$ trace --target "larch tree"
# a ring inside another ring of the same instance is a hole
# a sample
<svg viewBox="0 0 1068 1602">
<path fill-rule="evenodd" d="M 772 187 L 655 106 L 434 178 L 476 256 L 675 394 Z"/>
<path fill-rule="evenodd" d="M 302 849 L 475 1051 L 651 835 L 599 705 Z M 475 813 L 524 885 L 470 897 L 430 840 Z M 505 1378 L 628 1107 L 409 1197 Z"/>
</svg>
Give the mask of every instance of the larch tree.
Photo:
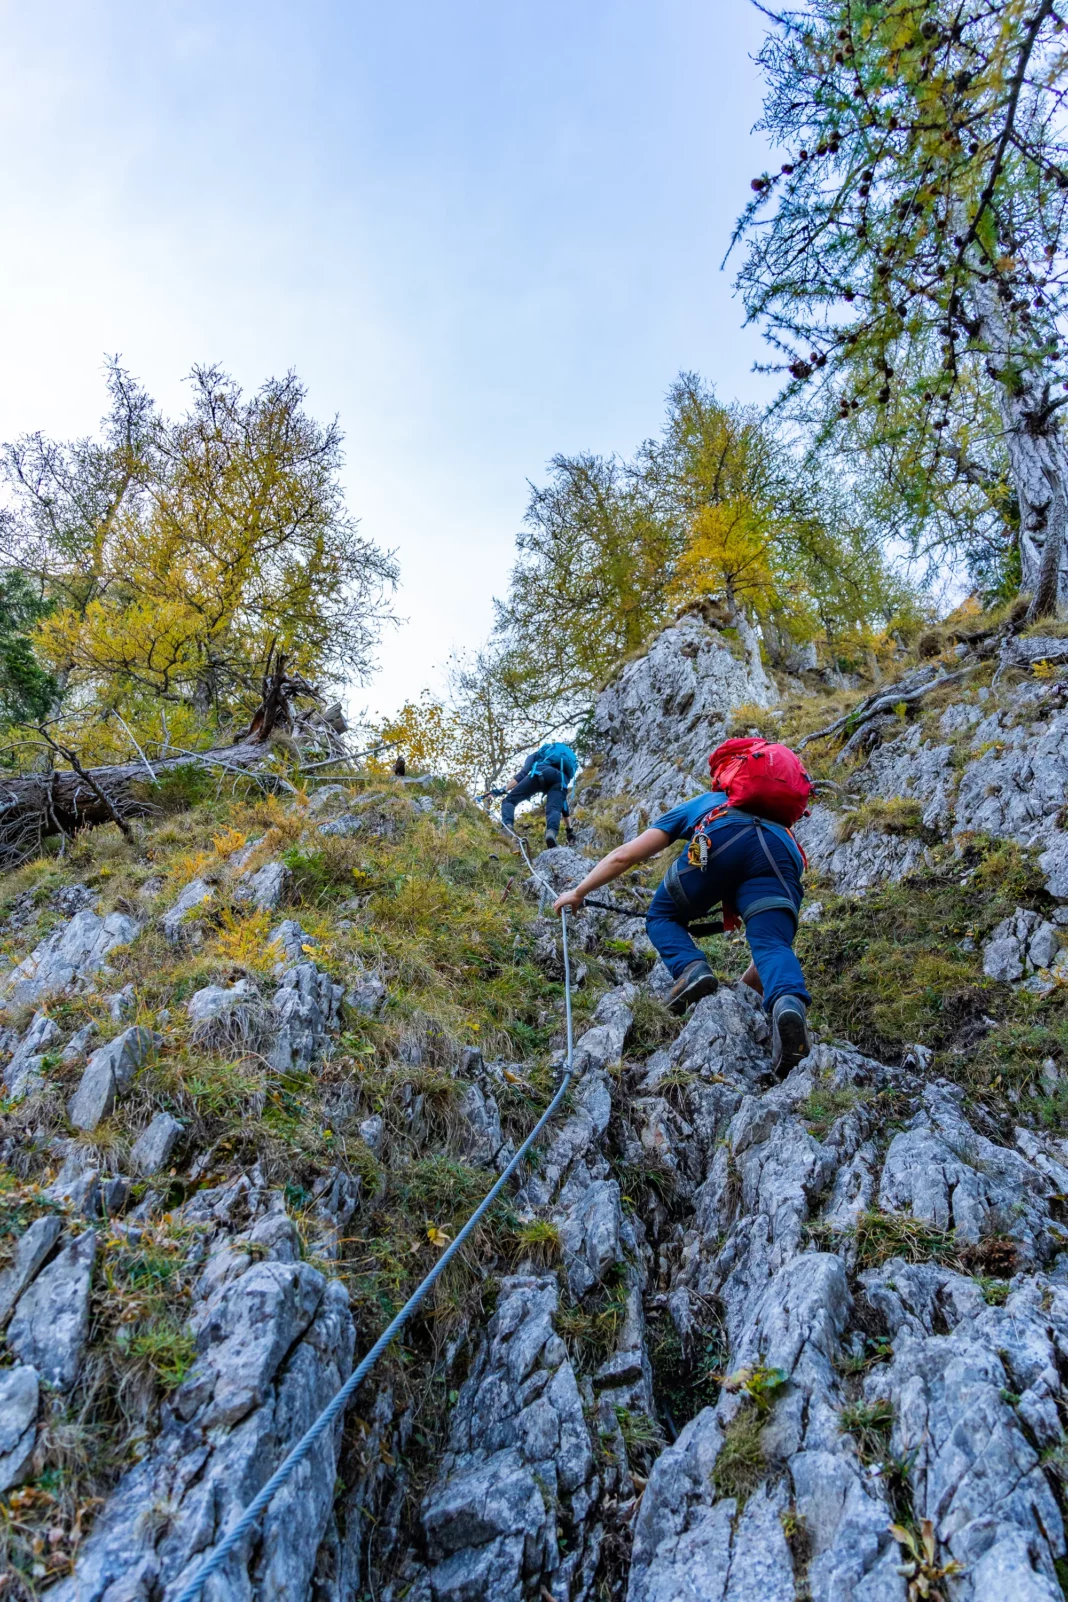
<svg viewBox="0 0 1068 1602">
<path fill-rule="evenodd" d="M 9 563 L 33 575 L 54 606 L 36 628 L 37 649 L 65 688 L 67 710 L 78 716 L 113 711 L 154 733 L 159 707 L 171 708 L 171 732 L 219 731 L 254 706 L 271 648 L 286 655 L 290 671 L 335 683 L 366 678 L 397 573 L 394 560 L 362 535 L 346 507 L 340 481 L 341 435 L 336 422 L 321 425 L 305 410 L 305 391 L 294 375 L 268 381 L 249 397 L 217 366 L 193 369 L 191 403 L 184 417 L 166 420 L 115 364 L 109 374 L 112 405 L 102 439 L 65 446 L 34 436 L 6 449 L 7 479 L 15 495 L 4 542 Z"/>
<path fill-rule="evenodd" d="M 810 0 L 795 11 L 767 11 L 772 27 L 759 58 L 768 86 L 762 125 L 783 157 L 779 171 L 758 176 L 737 232 L 749 245 L 738 279 L 750 319 L 762 324 L 786 380 L 782 397 L 841 429 L 844 441 L 880 454 L 896 484 L 912 497 L 912 527 L 941 516 L 943 540 L 956 534 L 966 553 L 998 523 L 1035 617 L 1068 610 L 1068 454 L 1059 416 L 1068 388 L 1066 218 L 1068 162 L 1064 117 L 1065 19 L 1051 0 Z"/>
</svg>

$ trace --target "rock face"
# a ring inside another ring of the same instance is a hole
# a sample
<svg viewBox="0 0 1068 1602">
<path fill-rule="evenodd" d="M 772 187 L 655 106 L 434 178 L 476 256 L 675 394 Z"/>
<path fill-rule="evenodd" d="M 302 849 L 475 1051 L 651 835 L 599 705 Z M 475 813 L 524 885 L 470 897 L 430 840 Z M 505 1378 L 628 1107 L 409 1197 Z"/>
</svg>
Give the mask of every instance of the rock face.
<svg viewBox="0 0 1068 1602">
<path fill-rule="evenodd" d="M 132 1026 L 93 1053 L 86 1066 L 79 1086 L 69 1105 L 68 1116 L 74 1126 L 88 1132 L 95 1130 L 99 1123 L 112 1112 L 117 1097 L 129 1091 L 137 1070 L 161 1038 L 152 1031 L 140 1026 Z"/>
<path fill-rule="evenodd" d="M 18 1299 L 6 1333 L 7 1345 L 25 1363 L 33 1366 L 42 1381 L 58 1391 L 70 1391 L 76 1380 L 89 1324 L 89 1293 L 96 1248 L 95 1234 L 89 1229 L 70 1242 L 36 1277 Z"/>
<path fill-rule="evenodd" d="M 726 984 L 677 1021 L 663 1012 L 664 978 L 635 918 L 588 909 L 569 922 L 574 981 L 600 990 L 579 1031 L 570 1096 L 465 1262 L 472 1294 L 457 1318 L 451 1283 L 360 1394 L 343 1427 L 321 1440 L 204 1602 L 483 1602 L 911 1602 L 894 1525 L 931 1521 L 945 1602 L 1056 1602 L 1068 1557 L 1062 1510 L 1068 1485 L 1068 1142 L 1020 1103 L 969 1101 L 920 1039 L 881 1063 L 842 1041 L 821 1040 L 783 1084 L 770 1080 L 768 1019 L 750 989 Z M 551 1046 L 536 1062 L 502 1062 L 414 1014 L 385 941 L 381 961 L 393 994 L 384 1020 L 385 987 L 315 915 L 318 940 L 287 918 L 242 970 L 226 942 L 168 954 L 181 975 L 158 1071 L 134 1079 L 156 1037 L 133 1028 L 91 1053 L 64 1127 L 61 1108 L 109 995 L 81 998 L 76 1036 L 64 1005 L 8 1017 L 6 1084 L 21 1122 L 3 1149 L 15 1175 L 0 1237 L 0 1491 L 38 1476 L 58 1421 L 81 1406 L 115 1328 L 98 1317 L 119 1251 L 140 1276 L 165 1273 L 173 1250 L 185 1274 L 167 1311 L 179 1327 L 184 1363 L 100 1505 L 86 1511 L 69 1572 L 40 1589 L 55 1602 L 171 1602 L 352 1370 L 357 1311 L 363 1351 L 432 1241 L 439 1186 L 481 1193 L 535 1117 L 562 1046 L 560 931 L 534 878 L 512 972 L 531 960 L 551 979 L 530 1022 Z M 948 902 L 966 901 L 973 828 L 1030 845 L 1043 857 L 1049 894 L 1025 889 L 966 936 L 976 1007 L 1010 1005 L 1054 1042 L 1068 908 L 1056 905 L 1063 846 L 1059 686 L 1034 682 L 1009 701 L 985 690 L 913 725 L 885 718 L 832 804 L 815 807 L 802 832 L 828 884 L 804 938 L 833 942 L 839 898 L 935 871 Z M 632 805 L 624 832 L 705 783 L 703 759 L 740 706 L 774 699 L 754 646 L 688 617 L 621 674 L 597 707 L 603 758 L 587 792 Z M 352 787 L 323 804 L 379 842 L 418 819 L 415 805 Z M 199 1105 L 181 1054 L 214 1056 L 212 1088 L 245 1100 L 223 1119 Z M 536 872 L 557 891 L 585 873 L 591 857 L 564 847 L 538 856 Z M 1059 1055 L 1033 1068 L 1052 1120 L 1065 1084 Z M 197 890 L 173 927 L 181 945 L 205 902 Z M 73 898 L 55 948 L 92 911 Z M 239 885 L 256 843 L 219 875 Z M 332 1143 L 310 1149 L 310 1104 Z M 842 808 L 861 805 L 856 829 L 842 830 Z M 351 1035 L 329 1061 L 345 1010 Z M 154 997 L 154 982 L 138 979 L 133 1001 Z M 27 1153 L 46 1152 L 25 1184 Z"/>
<path fill-rule="evenodd" d="M 0 1001 L 7 1004 L 35 1002 L 42 997 L 81 987 L 103 968 L 108 954 L 117 946 L 129 943 L 139 934 L 139 925 L 126 914 L 115 912 L 102 918 L 86 907 L 48 936 L 0 982 Z"/>
<path fill-rule="evenodd" d="M 353 1327 L 343 1287 L 299 1260 L 299 1243 L 280 1198 L 243 1179 L 228 1187 L 199 1193 L 185 1210 L 191 1225 L 207 1233 L 209 1246 L 191 1320 L 197 1334 L 198 1356 L 151 1451 L 120 1482 L 79 1551 L 72 1575 L 49 1589 L 53 1602 L 99 1602 L 103 1598 L 176 1595 L 348 1375 L 352 1361 Z M 266 1513 L 254 1544 L 236 1552 L 215 1583 L 221 1595 L 299 1599 L 310 1596 L 315 1562 L 333 1502 L 339 1437 L 327 1433 Z M 165 1507 L 167 1519 L 145 1518 L 145 1510 Z"/>
<path fill-rule="evenodd" d="M 500 1302 L 471 1376 L 460 1391 L 438 1485 L 425 1500 L 421 1517 L 427 1540 L 431 1594 L 441 1602 L 491 1596 L 503 1602 L 522 1602 L 531 1581 L 550 1575 L 557 1596 L 587 1596 L 597 1552 L 585 1521 L 599 1489 L 591 1441 L 576 1377 L 552 1321 L 559 1296 L 555 1278 L 515 1278 L 502 1283 Z"/>
<path fill-rule="evenodd" d="M 39 1402 L 39 1385 L 36 1370 L 29 1365 L 23 1364 L 0 1372 L 0 1493 L 7 1490 L 25 1478 L 30 1465 L 36 1440 L 36 1420 Z"/>
<path fill-rule="evenodd" d="M 59 1040 L 61 1032 L 54 1020 L 41 1011 L 34 1015 L 29 1027 L 16 1047 L 7 1066 L 4 1079 L 5 1094 L 13 1101 L 21 1100 L 40 1083 L 44 1053 Z"/>
<path fill-rule="evenodd" d="M 183 888 L 178 897 L 162 918 L 162 925 L 165 936 L 174 945 L 186 940 L 194 940 L 197 930 L 195 914 L 215 897 L 213 888 L 202 879 L 194 879 Z"/>
<path fill-rule="evenodd" d="M 269 862 L 255 872 L 241 876 L 233 888 L 236 900 L 250 902 L 258 910 L 274 910 L 283 902 L 292 878 L 291 870 L 282 862 Z"/>
<path fill-rule="evenodd" d="M 766 708 L 779 698 L 761 663 L 758 639 L 741 620 L 736 638 L 728 637 L 688 614 L 656 638 L 647 656 L 628 664 L 597 700 L 593 718 L 593 739 L 600 753 L 595 781 L 581 792 L 589 798 L 631 796 L 647 820 L 707 786 L 706 757 L 725 736 L 732 711 L 746 703 Z"/>
<path fill-rule="evenodd" d="M 335 984 L 311 962 L 297 963 L 285 976 L 274 997 L 273 1008 L 277 1023 L 274 1042 L 270 1052 L 270 1062 L 280 1071 L 309 1067 L 320 1054 L 327 1036 L 336 1030 L 343 987 Z"/>
</svg>

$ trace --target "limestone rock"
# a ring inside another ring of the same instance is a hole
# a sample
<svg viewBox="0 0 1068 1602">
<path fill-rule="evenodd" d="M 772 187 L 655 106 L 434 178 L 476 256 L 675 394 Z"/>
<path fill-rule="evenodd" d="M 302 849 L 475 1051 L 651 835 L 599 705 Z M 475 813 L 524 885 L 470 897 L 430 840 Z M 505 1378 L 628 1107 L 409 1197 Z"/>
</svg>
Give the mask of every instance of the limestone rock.
<svg viewBox="0 0 1068 1602">
<path fill-rule="evenodd" d="M 638 800 L 650 819 L 707 786 L 707 755 L 725 736 L 732 712 L 745 703 L 767 708 L 778 696 L 760 661 L 759 640 L 739 618 L 735 642 L 690 614 L 659 634 L 646 656 L 627 665 L 597 700 L 592 721 L 593 739 L 600 753 L 598 770 L 590 791 L 603 797 L 629 795 Z"/>
<path fill-rule="evenodd" d="M 45 1383 L 62 1392 L 69 1391 L 77 1379 L 82 1351 L 88 1331 L 90 1285 L 96 1249 L 96 1235 L 87 1229 L 59 1252 L 38 1274 L 19 1298 L 7 1330 L 7 1345 L 24 1363 L 32 1365 Z"/>
<path fill-rule="evenodd" d="M 838 829 L 840 814 L 818 803 L 808 817 L 801 820 L 795 830 L 813 869 L 831 877 L 839 891 L 853 892 L 865 890 L 885 882 L 896 882 L 922 868 L 926 860 L 926 849 L 921 839 L 883 833 L 870 828 L 860 829 L 844 842 L 839 840 Z"/>
<path fill-rule="evenodd" d="M 144 1026 L 132 1026 L 94 1052 L 87 1064 L 80 1083 L 68 1107 L 68 1115 L 72 1124 L 89 1133 L 112 1112 L 117 1096 L 129 1090 L 138 1069 L 162 1038 Z"/>
<path fill-rule="evenodd" d="M 176 900 L 162 918 L 162 925 L 165 936 L 170 942 L 177 944 L 195 932 L 195 914 L 214 899 L 214 889 L 202 879 L 194 879 L 183 888 Z"/>
<path fill-rule="evenodd" d="M 349 812 L 320 825 L 320 832 L 325 835 L 346 837 L 354 835 L 361 831 L 365 826 L 365 819 Z"/>
<path fill-rule="evenodd" d="M 209 985 L 195 992 L 185 1006 L 192 1023 L 192 1037 L 199 1045 L 210 1048 L 241 1050 L 258 1050 L 269 1033 L 269 1013 L 254 984 L 245 978 L 229 986 Z"/>
<path fill-rule="evenodd" d="M 6 1491 L 27 1477 L 36 1440 L 36 1419 L 39 1402 L 38 1376 L 34 1368 L 26 1363 L 12 1368 L 0 1370 L 0 1492 Z"/>
<path fill-rule="evenodd" d="M 276 1033 L 269 1060 L 278 1071 L 286 1072 L 293 1068 L 307 1069 L 319 1055 L 329 1034 L 336 1031 L 343 986 L 337 985 L 312 962 L 304 961 L 289 970 L 275 994 L 273 1005 L 276 1022 Z"/>
<path fill-rule="evenodd" d="M 6 1323 L 17 1300 L 35 1276 L 53 1249 L 61 1233 L 61 1220 L 53 1213 L 47 1213 L 33 1221 L 19 1238 L 15 1246 L 11 1265 L 0 1274 L 0 1329 Z"/>
<path fill-rule="evenodd" d="M 136 1172 L 147 1176 L 166 1168 L 176 1143 L 182 1132 L 182 1125 L 167 1112 L 159 1112 L 153 1119 L 134 1144 L 131 1153 L 131 1159 Z"/>
<path fill-rule="evenodd" d="M 235 1522 L 261 1486 L 343 1383 L 351 1368 L 354 1331 L 344 1289 L 297 1260 L 292 1226 L 259 1188 L 244 1175 L 228 1187 L 198 1194 L 186 1208 L 189 1218 L 217 1231 L 193 1316 L 201 1354 L 175 1398 L 176 1406 L 147 1455 L 120 1480 L 79 1549 L 72 1574 L 49 1589 L 50 1602 L 99 1602 L 119 1596 L 175 1596 L 210 1555 L 215 1540 Z M 341 1434 L 340 1425 L 319 1440 L 306 1461 L 265 1512 L 255 1544 L 234 1554 L 217 1583 L 219 1595 L 303 1600 L 311 1595 L 317 1555 L 331 1514 Z M 167 1520 L 144 1518 L 144 1510 L 166 1506 Z M 253 1218 L 248 1228 L 232 1234 L 238 1213 Z M 245 1243 L 266 1256 L 253 1263 Z"/>
<path fill-rule="evenodd" d="M 457 1102 L 457 1113 L 461 1129 L 461 1147 L 466 1160 L 476 1167 L 491 1167 L 503 1143 L 500 1115 L 496 1102 L 492 1095 L 475 1084 L 467 1084 Z"/>
<path fill-rule="evenodd" d="M 360 971 L 345 991 L 344 996 L 345 1003 L 354 1010 L 368 1016 L 375 1016 L 382 1011 L 388 1000 L 387 987 L 379 974 L 373 971 Z"/>
<path fill-rule="evenodd" d="M 0 1002 L 16 1005 L 36 1001 L 42 997 L 82 986 L 102 969 L 109 953 L 117 946 L 132 943 L 141 927 L 127 914 L 113 912 L 102 918 L 88 907 L 74 915 L 69 922 L 51 933 L 0 982 Z"/>
<path fill-rule="evenodd" d="M 133 983 L 129 983 L 118 992 L 110 998 L 108 1010 L 113 1021 L 120 1022 L 133 1013 L 136 1005 L 135 990 Z"/>
<path fill-rule="evenodd" d="M 315 943 L 296 920 L 286 918 L 269 935 L 268 948 L 271 953 L 277 952 L 278 958 L 274 970 L 275 977 L 279 978 L 291 968 L 307 960 L 307 955 Z"/>
<path fill-rule="evenodd" d="M 590 1438 L 576 1377 L 551 1321 L 558 1301 L 554 1278 L 518 1277 L 503 1280 L 498 1306 L 452 1416 L 448 1451 L 421 1511 L 435 1602 L 463 1602 L 481 1595 L 499 1602 L 519 1602 L 540 1584 L 554 1596 L 586 1597 L 597 1555 L 597 1532 L 588 1530 L 585 1515 L 599 1487 Z"/>
<path fill-rule="evenodd" d="M 4 1084 L 6 1097 L 13 1101 L 21 1100 L 40 1083 L 44 1053 L 60 1038 L 60 1031 L 54 1020 L 43 1012 L 37 1012 L 15 1049 L 5 1071 Z"/>
<path fill-rule="evenodd" d="M 1008 982 L 1020 980 L 1026 975 L 1052 966 L 1060 948 L 1059 932 L 1057 926 L 1033 911 L 1018 907 L 1012 916 L 997 925 L 983 948 L 983 971 L 991 978 Z"/>
<path fill-rule="evenodd" d="M 274 910 L 283 902 L 292 879 L 292 871 L 283 862 L 269 862 L 254 873 L 244 875 L 236 881 L 233 893 L 237 901 L 250 902 L 258 910 Z"/>
</svg>

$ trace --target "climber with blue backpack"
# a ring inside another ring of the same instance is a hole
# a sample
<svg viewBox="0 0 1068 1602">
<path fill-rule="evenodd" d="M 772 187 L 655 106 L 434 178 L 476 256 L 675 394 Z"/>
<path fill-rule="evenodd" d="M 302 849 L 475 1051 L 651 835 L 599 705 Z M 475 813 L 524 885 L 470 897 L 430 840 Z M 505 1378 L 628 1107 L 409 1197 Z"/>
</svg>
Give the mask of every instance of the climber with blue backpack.
<svg viewBox="0 0 1068 1602">
<path fill-rule="evenodd" d="M 573 839 L 569 815 L 568 792 L 578 769 L 578 760 L 572 748 L 563 742 L 550 742 L 528 756 L 505 794 L 501 809 L 502 823 L 510 830 L 514 829 L 515 805 L 538 794 L 545 795 L 545 844 L 548 849 L 556 848 L 562 816 L 566 821 L 568 842 Z"/>
<path fill-rule="evenodd" d="M 579 909 L 588 894 L 680 839 L 688 840 L 688 850 L 671 864 L 649 907 L 646 922 L 648 935 L 675 980 L 667 1002 L 675 1013 L 718 989 L 718 981 L 688 927 L 722 904 L 722 927 L 728 931 L 744 924 L 753 962 L 743 980 L 761 995 L 772 1025 L 772 1070 L 782 1078 L 812 1049 L 806 1015 L 810 997 L 793 947 L 803 893 L 804 854 L 789 827 L 804 815 L 813 787 L 798 757 L 787 747 L 751 737 L 725 741 L 708 757 L 712 789 L 671 809 L 638 836 L 607 855 L 574 889 L 558 897 L 553 907 Z"/>
</svg>

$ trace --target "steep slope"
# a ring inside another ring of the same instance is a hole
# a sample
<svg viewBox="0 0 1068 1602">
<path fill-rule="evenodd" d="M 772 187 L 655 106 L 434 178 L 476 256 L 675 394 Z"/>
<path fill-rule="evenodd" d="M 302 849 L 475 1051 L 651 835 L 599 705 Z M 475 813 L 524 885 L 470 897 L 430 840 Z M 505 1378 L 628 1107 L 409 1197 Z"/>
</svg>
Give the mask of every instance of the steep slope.
<svg viewBox="0 0 1068 1602">
<path fill-rule="evenodd" d="M 830 787 L 804 827 L 814 870 L 800 946 L 812 977 L 819 1045 L 783 1085 L 769 1083 L 766 1022 L 750 991 L 728 982 L 680 1023 L 670 1017 L 641 922 L 590 909 L 574 920 L 581 1079 L 522 1183 L 355 1402 L 343 1429 L 307 1462 L 211 1595 L 294 1599 L 555 1602 L 856 1598 L 1059 1599 L 1068 1570 L 1063 1521 L 1068 1353 L 1068 1146 L 1063 1139 L 1065 1019 L 1063 770 L 1065 685 L 1052 643 L 1017 665 L 1021 641 L 900 717 L 816 764 Z M 293 802 L 209 797 L 148 827 L 135 851 L 102 831 L 8 884 L 1 1307 L 0 1468 L 9 1596 L 173 1599 L 467 1214 L 544 1103 L 561 1046 L 560 958 L 544 892 L 480 813 L 450 786 L 367 778 Z M 554 885 L 572 884 L 594 852 L 701 783 L 700 758 L 719 737 L 755 718 L 791 737 L 831 719 L 843 697 L 776 686 L 734 636 L 689 617 L 605 691 L 594 718 L 605 747 L 583 780 L 582 852 L 544 852 L 536 866 Z M 744 947 L 722 938 L 709 946 L 727 980 L 745 965 Z"/>
</svg>

